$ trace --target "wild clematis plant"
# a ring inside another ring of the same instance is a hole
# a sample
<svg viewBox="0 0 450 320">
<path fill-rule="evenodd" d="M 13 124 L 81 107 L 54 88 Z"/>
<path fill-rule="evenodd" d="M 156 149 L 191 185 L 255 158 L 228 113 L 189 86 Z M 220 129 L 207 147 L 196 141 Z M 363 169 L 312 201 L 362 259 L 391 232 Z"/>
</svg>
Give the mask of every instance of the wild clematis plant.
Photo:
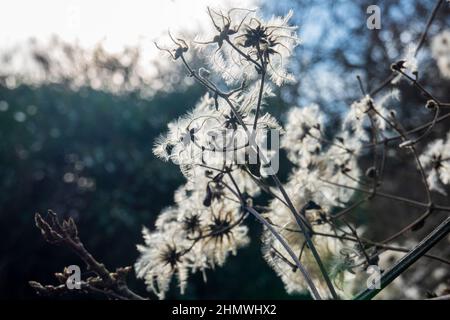
<svg viewBox="0 0 450 320">
<path fill-rule="evenodd" d="M 326 118 L 317 105 L 291 108 L 284 129 L 266 110 L 271 111 L 267 99 L 274 95 L 272 88 L 294 80 L 294 76 L 288 72 L 288 63 L 296 46 L 301 44 L 296 32 L 297 27 L 290 25 L 291 11 L 284 17 L 274 17 L 265 21 L 252 10 L 234 9 L 225 12 L 208 8 L 208 13 L 216 33 L 211 39 L 198 36 L 192 42 L 169 35 L 173 43 L 172 49 L 158 46 L 184 65 L 190 75 L 209 91 L 190 112 L 168 125 L 168 132 L 156 141 L 154 153 L 163 160 L 175 162 L 188 180 L 175 194 L 175 205 L 163 212 L 157 222 L 155 231 L 144 230 L 145 246 L 138 246 L 141 256 L 135 265 L 138 276 L 145 279 L 149 289 L 162 298 L 169 287 L 170 279 L 176 275 L 182 293 L 186 287 L 189 274 L 223 265 L 228 255 L 234 254 L 249 242 L 245 221 L 251 214 L 264 224 L 263 243 L 263 255 L 285 284 L 287 292 L 301 292 L 308 289 L 314 298 L 350 298 L 363 283 L 365 268 L 376 263 L 384 251 L 403 250 L 394 245 L 387 248 L 361 238 L 360 231 L 341 218 L 359 204 L 349 204 L 356 192 L 366 185 L 368 199 L 377 194 L 384 168 L 382 163 L 375 155 L 373 166 L 363 171 L 357 160 L 370 149 L 377 150 L 383 137 L 399 135 L 407 140 L 399 129 L 395 113 L 388 108 L 391 101 L 400 99 L 398 90 L 394 90 L 377 99 L 368 94 L 353 103 L 343 118 L 340 130 L 330 139 L 326 132 Z M 268 131 L 275 132 L 294 167 L 286 183 L 282 184 L 277 178 L 275 170 L 265 170 L 274 151 L 267 148 L 267 135 Z M 435 164 L 426 183 L 428 190 L 436 189 L 434 182 L 449 183 L 445 176 L 446 165 L 438 165 L 440 157 L 431 150 L 416 160 L 426 166 Z M 413 49 L 408 49 L 405 60 L 397 64 L 395 83 L 407 71 L 417 75 L 417 63 Z M 261 193 L 267 193 L 274 199 L 260 211 L 252 199 Z M 195 67 L 190 64 L 188 55 L 202 55 L 208 58 L 208 66 Z"/>
<path fill-rule="evenodd" d="M 361 81 L 361 98 L 351 104 L 343 116 L 337 129 L 331 136 L 327 128 L 329 121 L 318 105 L 290 108 L 284 127 L 270 113 L 270 99 L 274 94 L 274 88 L 295 80 L 288 67 L 296 46 L 300 44 L 296 26 L 290 25 L 291 11 L 284 17 L 262 18 L 253 10 L 234 8 L 226 12 L 208 8 L 208 14 L 215 32 L 212 37 L 197 37 L 191 41 L 169 34 L 172 46 L 155 45 L 186 68 L 188 74 L 208 91 L 188 113 L 168 124 L 167 132 L 158 138 L 153 149 L 155 155 L 164 161 L 170 161 L 178 165 L 187 181 L 174 194 L 175 204 L 161 212 L 153 229 L 143 228 L 144 245 L 138 245 L 140 256 L 134 266 L 138 278 L 144 279 L 148 289 L 161 299 L 165 298 L 171 282 L 175 277 L 181 292 L 185 292 L 191 273 L 202 272 L 205 278 L 209 269 L 222 266 L 230 256 L 250 242 L 246 220 L 253 217 L 263 224 L 262 252 L 266 261 L 280 277 L 289 293 L 309 291 L 314 299 L 331 299 L 352 298 L 359 291 L 358 299 L 371 299 L 394 280 L 405 286 L 400 274 L 420 257 L 437 260 L 449 266 L 450 261 L 426 252 L 450 232 L 449 207 L 435 203 L 433 191 L 443 193 L 450 182 L 450 136 L 432 143 L 420 155 L 418 145 L 432 132 L 436 125 L 450 117 L 440 112 L 450 105 L 440 101 L 419 82 L 420 67 L 416 57 L 428 31 L 429 24 L 416 47 L 408 47 L 405 57 L 391 65 L 392 74 L 378 87 L 370 92 L 365 91 Z M 363 230 L 346 221 L 346 215 L 362 205 L 379 197 L 422 209 L 425 213 L 385 240 L 377 241 L 366 238 Z M 425 202 L 386 193 L 380 190 L 387 179 L 386 164 L 390 156 L 389 150 L 406 153 L 416 165 L 426 198 Z M 401 98 L 398 89 L 387 91 L 386 87 L 397 84 L 400 80 L 409 82 L 428 99 L 426 106 L 434 120 L 412 129 L 405 129 L 390 106 Z M 420 229 L 429 216 L 442 213 L 448 215 L 442 224 L 432 230 L 425 240 L 406 248 L 396 244 L 396 240 L 408 232 Z M 128 298 L 140 298 L 122 287 L 95 261 L 88 260 L 98 272 L 105 288 Z M 279 148 L 284 149 L 293 167 L 286 181 L 282 183 L 277 176 Z M 386 270 L 376 287 L 369 283 L 368 268 L 374 266 Z M 445 32 L 433 41 L 434 57 L 445 56 L 443 41 L 449 35 Z M 56 237 L 51 227 L 38 215 L 36 222 L 45 236 Z M 202 55 L 208 59 L 208 65 L 192 66 L 189 57 L 194 55 Z M 56 234 L 70 244 L 78 244 L 64 226 Z M 266 204 L 257 203 L 256 198 L 262 194 L 268 195 L 271 200 Z M 399 289 L 394 282 L 384 293 L 386 297 Z M 409 297 L 418 298 L 418 289 L 408 288 Z M 59 290 L 34 284 L 35 289 L 43 291 Z M 360 164 L 362 156 L 372 160 L 369 166 Z M 83 257 L 85 252 L 75 245 L 76 252 Z M 97 284 L 85 282 L 86 291 Z M 430 16 L 435 16 L 438 4 Z"/>
</svg>

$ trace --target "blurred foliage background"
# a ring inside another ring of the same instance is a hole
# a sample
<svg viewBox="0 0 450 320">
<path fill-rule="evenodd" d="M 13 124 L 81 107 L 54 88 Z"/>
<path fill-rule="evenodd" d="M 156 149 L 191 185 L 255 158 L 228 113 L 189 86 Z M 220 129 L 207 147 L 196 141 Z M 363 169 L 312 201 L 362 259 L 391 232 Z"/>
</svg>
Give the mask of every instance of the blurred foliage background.
<svg viewBox="0 0 450 320">
<path fill-rule="evenodd" d="M 165 130 L 168 122 L 191 108 L 205 91 L 185 78 L 185 72 L 178 66 L 159 66 L 157 61 L 152 62 L 160 72 L 150 80 L 139 73 L 139 49 L 128 48 L 121 54 L 110 54 L 98 46 L 92 53 L 56 38 L 47 43 L 29 42 L 29 56 L 35 67 L 32 75 L 0 72 L 0 298 L 37 298 L 27 284 L 30 279 L 54 284 L 53 272 L 59 272 L 67 265 L 81 262 L 64 248 L 58 248 L 45 243 L 33 223 L 33 214 L 51 209 L 64 217 L 71 216 L 77 221 L 83 242 L 97 258 L 111 268 L 133 264 L 138 254 L 134 246 L 141 241 L 141 227 L 151 225 L 162 208 L 172 203 L 173 192 L 184 180 L 177 167 L 156 159 L 151 152 L 154 139 Z M 377 1 L 382 11 L 382 30 L 371 31 L 366 28 L 366 9 L 373 1 L 301 1 L 262 2 L 264 15 L 283 14 L 290 8 L 294 8 L 294 18 L 304 42 L 297 50 L 293 69 L 299 81 L 282 89 L 269 104 L 270 112 L 281 118 L 290 105 L 316 102 L 328 113 L 331 129 L 339 122 L 338 115 L 354 100 L 361 96 L 356 78 L 357 73 L 370 90 L 390 75 L 390 63 L 396 61 L 407 46 L 419 38 L 435 1 L 418 0 Z M 185 296 L 179 296 L 177 290 L 172 290 L 170 298 L 204 299 L 209 298 L 300 298 L 286 295 L 281 282 L 261 258 L 259 241 L 260 225 L 249 220 L 253 242 L 235 257 L 231 257 L 224 267 L 208 272 L 208 282 L 204 283 L 199 275 L 194 276 Z M 361 208 L 353 217 L 356 223 L 369 225 L 368 234 L 379 239 L 392 232 L 418 212 L 381 200 Z M 398 170 L 405 167 L 405 155 L 397 155 L 389 167 L 389 174 L 395 177 L 387 186 L 390 192 L 423 198 L 419 180 L 407 170 Z M 395 107 L 407 125 L 415 125 L 430 116 L 423 107 L 425 100 L 404 81 L 400 86 L 403 101 Z M 441 100 L 450 101 L 449 82 L 441 78 L 432 59 L 423 58 L 421 79 Z M 430 30 L 431 35 L 449 26 L 449 6 L 445 2 Z M 9 65 L 17 53 L 0 49 L 1 64 Z M 437 137 L 448 131 L 449 123 L 437 126 Z M 132 278 L 130 284 L 143 292 L 145 286 Z M 284 160 L 282 176 L 290 170 L 289 164 Z M 448 249 L 442 248 L 437 253 L 448 253 Z M 201 65 L 201 58 L 196 58 L 195 64 Z M 426 47 L 424 57 L 430 54 Z M 440 202 L 449 201 L 441 196 Z M 418 231 L 417 238 L 425 234 Z"/>
</svg>

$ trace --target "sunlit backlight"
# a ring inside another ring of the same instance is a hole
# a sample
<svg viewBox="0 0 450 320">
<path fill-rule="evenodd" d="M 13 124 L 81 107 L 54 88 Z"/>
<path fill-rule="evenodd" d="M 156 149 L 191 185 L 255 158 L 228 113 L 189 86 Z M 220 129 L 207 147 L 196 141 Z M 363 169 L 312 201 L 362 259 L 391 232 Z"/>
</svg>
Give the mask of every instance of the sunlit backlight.
<svg viewBox="0 0 450 320">
<path fill-rule="evenodd" d="M 205 14 L 207 6 L 219 7 L 244 6 L 255 7 L 257 0 L 230 0 L 226 1 L 214 0 L 155 0 L 145 1 L 137 0 L 117 1 L 93 0 L 66 1 L 48 0 L 33 1 L 29 0 L 14 0 L 3 4 L 0 16 L 0 44 L 0 48 L 17 44 L 31 38 L 42 40 L 55 35 L 66 41 L 76 41 L 84 47 L 91 47 L 101 42 L 105 49 L 109 51 L 120 51 L 126 46 L 133 46 L 150 47 L 151 42 L 169 29 L 175 31 L 193 31 L 210 25 L 209 17 Z M 155 52 L 153 46 L 150 51 Z"/>
</svg>

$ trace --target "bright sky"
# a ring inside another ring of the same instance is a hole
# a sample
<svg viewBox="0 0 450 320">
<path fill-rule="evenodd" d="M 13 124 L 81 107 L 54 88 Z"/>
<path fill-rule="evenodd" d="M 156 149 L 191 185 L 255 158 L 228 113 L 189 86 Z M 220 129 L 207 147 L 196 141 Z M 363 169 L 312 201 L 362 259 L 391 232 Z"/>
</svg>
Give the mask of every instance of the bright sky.
<svg viewBox="0 0 450 320">
<path fill-rule="evenodd" d="M 101 40 L 108 51 L 118 51 L 127 45 L 139 45 L 146 47 L 161 34 L 166 32 L 169 28 L 175 32 L 180 29 L 187 30 L 194 30 L 200 26 L 209 25 L 208 17 L 205 10 L 208 5 L 213 7 L 224 6 L 254 7 L 258 0 L 113 0 L 69 0 L 65 1 L 57 0 L 9 0 L 3 2 L 0 14 L 0 49 L 18 44 L 33 36 L 38 39 L 46 39 L 55 34 L 65 40 L 78 40 L 83 47 L 91 47 Z"/>
</svg>

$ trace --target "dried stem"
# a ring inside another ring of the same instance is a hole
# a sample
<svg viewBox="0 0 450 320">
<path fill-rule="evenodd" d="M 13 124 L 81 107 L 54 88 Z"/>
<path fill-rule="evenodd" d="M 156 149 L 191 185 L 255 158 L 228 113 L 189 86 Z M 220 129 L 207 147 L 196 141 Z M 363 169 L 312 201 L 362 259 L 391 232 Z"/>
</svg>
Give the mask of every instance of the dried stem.
<svg viewBox="0 0 450 320">
<path fill-rule="evenodd" d="M 41 230 L 42 235 L 47 242 L 55 244 L 62 244 L 74 252 L 85 262 L 87 269 L 95 273 L 97 277 L 91 277 L 86 280 L 81 282 L 81 290 L 87 292 L 101 292 L 113 299 L 130 300 L 146 300 L 128 288 L 126 281 L 126 276 L 131 272 L 132 268 L 130 267 L 117 268 L 114 272 L 109 271 L 104 265 L 96 260 L 89 251 L 85 248 L 78 235 L 77 226 L 72 218 L 65 220 L 61 223 L 56 214 L 49 210 L 49 218 L 45 219 L 37 212 L 35 216 L 35 221 L 37 228 Z M 48 285 L 44 286 L 39 283 L 34 281 L 30 281 L 30 285 L 40 294 L 51 295 L 68 293 L 70 291 L 65 283 L 58 286 Z M 67 274 L 59 274 L 59 280 L 63 282 L 67 279 Z"/>
</svg>

